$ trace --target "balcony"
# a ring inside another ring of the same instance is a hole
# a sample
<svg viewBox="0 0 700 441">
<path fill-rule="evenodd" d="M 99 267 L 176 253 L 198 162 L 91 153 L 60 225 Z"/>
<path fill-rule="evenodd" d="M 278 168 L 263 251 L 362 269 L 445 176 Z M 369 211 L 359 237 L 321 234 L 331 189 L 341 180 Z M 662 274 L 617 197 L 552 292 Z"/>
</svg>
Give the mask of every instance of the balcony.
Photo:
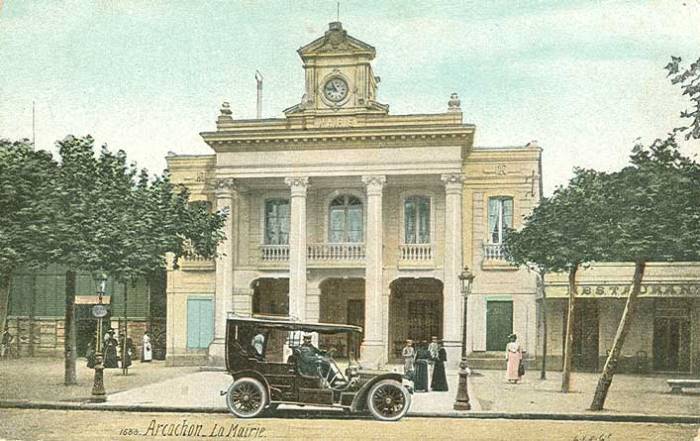
<svg viewBox="0 0 700 441">
<path fill-rule="evenodd" d="M 504 248 L 502 244 L 496 244 L 484 243 L 483 247 L 484 253 L 484 260 L 505 260 Z"/>
<path fill-rule="evenodd" d="M 309 244 L 307 248 L 307 257 L 309 264 L 314 264 L 327 262 L 336 263 L 363 263 L 365 259 L 365 243 L 323 243 L 321 244 Z"/>
<path fill-rule="evenodd" d="M 261 260 L 266 263 L 285 262 L 289 260 L 289 245 L 261 245 Z"/>
<path fill-rule="evenodd" d="M 504 246 L 501 244 L 483 243 L 483 254 L 482 269 L 487 270 L 499 270 L 514 271 L 518 269 L 517 265 L 514 265 L 508 261 L 505 251 Z"/>
<path fill-rule="evenodd" d="M 363 265 L 365 258 L 365 247 L 364 243 L 322 243 L 307 245 L 307 265 L 312 266 L 337 266 L 335 265 L 348 266 Z M 289 245 L 260 245 L 261 251 L 260 258 L 263 264 L 272 266 L 286 264 L 289 259 Z"/>
<path fill-rule="evenodd" d="M 399 267 L 405 268 L 420 267 L 430 267 L 434 265 L 434 261 L 435 249 L 434 244 L 427 243 L 425 244 L 403 244 L 399 245 Z"/>
</svg>

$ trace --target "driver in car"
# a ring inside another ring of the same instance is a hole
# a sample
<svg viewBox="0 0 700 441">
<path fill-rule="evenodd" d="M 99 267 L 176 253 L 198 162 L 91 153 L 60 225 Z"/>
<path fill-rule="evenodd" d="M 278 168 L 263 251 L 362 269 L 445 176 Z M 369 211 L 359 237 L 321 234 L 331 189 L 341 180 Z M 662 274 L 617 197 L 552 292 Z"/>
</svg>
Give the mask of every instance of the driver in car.
<svg viewBox="0 0 700 441">
<path fill-rule="evenodd" d="M 311 335 L 303 335 L 303 344 L 299 347 L 300 361 L 300 370 L 302 374 L 312 376 L 320 374 L 324 379 L 325 377 L 332 386 L 343 377 L 335 370 L 335 365 L 331 363 L 326 351 L 320 350 L 313 345 L 311 339 Z"/>
</svg>

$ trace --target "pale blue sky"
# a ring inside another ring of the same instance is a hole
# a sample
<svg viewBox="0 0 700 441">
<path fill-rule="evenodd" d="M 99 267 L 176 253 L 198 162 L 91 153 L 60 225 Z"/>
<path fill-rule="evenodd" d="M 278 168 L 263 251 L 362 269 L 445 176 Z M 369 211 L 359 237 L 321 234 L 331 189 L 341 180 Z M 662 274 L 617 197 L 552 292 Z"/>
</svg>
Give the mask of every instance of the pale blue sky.
<svg viewBox="0 0 700 441">
<path fill-rule="evenodd" d="M 567 181 L 574 165 L 610 170 L 623 165 L 636 137 L 651 140 L 678 123 L 678 112 L 687 104 L 669 83 L 662 68 L 672 54 L 694 59 L 700 56 L 700 0 L 641 2 L 565 1 L 342 1 L 340 19 L 350 34 L 376 47 L 375 73 L 381 76 L 379 100 L 390 105 L 392 114 L 445 111 L 450 92 L 459 92 L 466 122 L 477 124 L 477 146 L 521 145 L 536 139 L 544 149 L 545 192 Z M 255 68 L 265 75 L 264 116 L 281 116 L 281 110 L 298 102 L 303 92 L 303 73 L 296 49 L 321 35 L 335 18 L 337 2 L 316 0 L 255 1 L 65 0 L 0 0 L 0 137 L 31 137 L 31 101 L 36 101 L 38 147 L 47 148 L 67 134 L 92 134 L 101 143 L 126 150 L 130 158 L 155 173 L 164 167 L 166 151 L 195 154 L 210 152 L 197 133 L 213 129 L 221 100 L 231 101 L 235 117 L 248 118 L 255 115 Z M 700 153 L 700 143 L 686 145 L 687 153 Z"/>
</svg>

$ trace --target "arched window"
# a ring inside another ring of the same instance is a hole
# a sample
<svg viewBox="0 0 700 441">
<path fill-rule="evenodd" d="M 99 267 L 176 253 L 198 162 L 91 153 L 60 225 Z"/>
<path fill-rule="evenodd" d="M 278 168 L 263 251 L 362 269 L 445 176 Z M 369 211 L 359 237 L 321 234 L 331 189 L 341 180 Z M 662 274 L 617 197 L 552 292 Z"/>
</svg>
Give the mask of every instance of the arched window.
<svg viewBox="0 0 700 441">
<path fill-rule="evenodd" d="M 357 243 L 363 241 L 363 207 L 360 199 L 351 195 L 343 195 L 337 197 L 331 201 L 329 209 L 329 243 Z"/>
<path fill-rule="evenodd" d="M 404 243 L 409 244 L 425 244 L 430 243 L 430 198 L 423 196 L 412 196 L 404 199 Z"/>
<path fill-rule="evenodd" d="M 287 245 L 289 241 L 290 215 L 290 208 L 289 199 L 269 199 L 265 201 L 265 235 L 264 240 L 266 245 Z"/>
</svg>

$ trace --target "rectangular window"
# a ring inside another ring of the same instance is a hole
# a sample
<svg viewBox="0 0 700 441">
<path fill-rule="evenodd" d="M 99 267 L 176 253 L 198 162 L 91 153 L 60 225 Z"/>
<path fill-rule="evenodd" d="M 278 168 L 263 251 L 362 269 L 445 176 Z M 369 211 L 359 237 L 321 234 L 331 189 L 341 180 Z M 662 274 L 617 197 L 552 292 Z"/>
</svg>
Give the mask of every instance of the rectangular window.
<svg viewBox="0 0 700 441">
<path fill-rule="evenodd" d="M 404 230 L 405 232 L 404 243 L 409 244 L 425 244 L 430 243 L 430 199 L 427 197 L 421 197 L 415 196 L 404 199 Z"/>
<path fill-rule="evenodd" d="M 506 233 L 513 225 L 513 199 L 510 197 L 491 197 L 488 201 L 488 220 L 489 242 L 495 244 L 499 244 L 503 242 Z"/>
<path fill-rule="evenodd" d="M 187 302 L 187 348 L 192 349 L 198 349 L 207 348 L 213 339 L 214 323 L 213 304 L 212 299 L 206 298 L 190 298 Z"/>
<path fill-rule="evenodd" d="M 272 199 L 265 202 L 265 244 L 270 245 L 287 245 L 289 241 L 290 215 L 290 207 L 289 200 L 283 199 Z"/>
</svg>

